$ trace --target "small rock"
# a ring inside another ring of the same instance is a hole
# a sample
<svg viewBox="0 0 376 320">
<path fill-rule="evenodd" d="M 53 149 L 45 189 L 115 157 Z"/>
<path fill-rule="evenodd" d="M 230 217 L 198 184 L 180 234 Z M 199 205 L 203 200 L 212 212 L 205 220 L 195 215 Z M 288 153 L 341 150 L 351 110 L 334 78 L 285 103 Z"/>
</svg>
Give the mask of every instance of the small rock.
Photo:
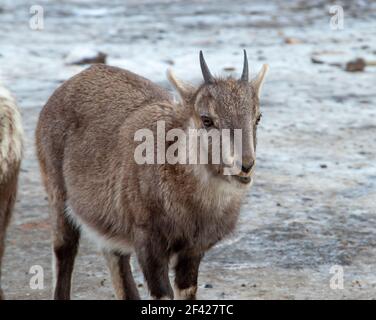
<svg viewBox="0 0 376 320">
<path fill-rule="evenodd" d="M 213 285 L 211 284 L 205 284 L 204 288 L 213 288 Z"/>
<path fill-rule="evenodd" d="M 100 52 L 98 52 L 96 56 L 92 57 L 83 58 L 83 59 L 76 62 L 74 64 L 80 65 L 83 64 L 92 64 L 101 63 L 105 64 L 106 62 L 107 54 Z"/>
<path fill-rule="evenodd" d="M 320 60 L 315 57 L 311 57 L 311 62 L 315 64 L 324 64 L 324 61 Z"/>
<path fill-rule="evenodd" d="M 81 65 L 90 64 L 101 63 L 105 64 L 106 62 L 107 54 L 103 53 L 104 52 L 97 51 L 94 49 L 77 47 L 70 52 L 65 59 L 66 63 L 66 64 L 73 65 Z"/>
<path fill-rule="evenodd" d="M 354 287 L 355 286 L 360 288 L 361 286 L 362 288 L 362 285 L 360 281 L 359 280 L 355 280 L 353 281 L 352 282 L 352 286 Z"/>
<path fill-rule="evenodd" d="M 320 164 L 320 168 L 325 169 L 328 167 L 326 164 Z"/>
<path fill-rule="evenodd" d="M 364 71 L 366 64 L 365 60 L 361 58 L 358 58 L 358 59 L 351 61 L 349 61 L 346 65 L 346 69 L 344 69 L 348 72 L 359 72 Z"/>
<path fill-rule="evenodd" d="M 284 39 L 285 43 L 288 44 L 298 44 L 302 43 L 302 41 L 298 39 L 289 37 L 288 37 Z"/>
<path fill-rule="evenodd" d="M 171 66 L 175 64 L 173 60 L 169 59 L 168 59 L 163 62 L 167 63 L 168 65 L 172 65 Z"/>
</svg>

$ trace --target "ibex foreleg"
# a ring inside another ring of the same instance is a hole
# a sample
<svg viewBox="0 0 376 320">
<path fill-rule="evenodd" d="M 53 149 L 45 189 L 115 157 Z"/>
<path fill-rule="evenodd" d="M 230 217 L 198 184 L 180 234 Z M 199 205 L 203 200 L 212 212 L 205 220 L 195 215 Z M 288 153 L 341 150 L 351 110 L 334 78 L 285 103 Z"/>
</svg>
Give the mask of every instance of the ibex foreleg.
<svg viewBox="0 0 376 320">
<path fill-rule="evenodd" d="M 117 298 L 120 300 L 139 300 L 140 298 L 138 290 L 133 278 L 132 272 L 130 264 L 130 255 L 125 255 L 120 253 L 114 252 L 104 251 L 104 255 L 107 263 L 108 268 L 110 269 L 112 281 L 116 294 Z"/>
<path fill-rule="evenodd" d="M 173 299 L 174 297 L 173 290 L 170 283 L 168 274 L 169 268 L 169 260 L 168 253 L 162 248 L 161 243 L 151 240 L 146 234 L 138 239 L 135 247 L 137 256 L 151 295 L 155 299 Z M 142 230 L 139 234 L 144 232 Z"/>
<path fill-rule="evenodd" d="M 202 258 L 202 254 L 191 252 L 182 252 L 178 254 L 177 263 L 175 267 L 175 281 L 176 295 L 178 299 L 185 300 L 196 300 L 197 282 L 199 267 Z"/>
</svg>

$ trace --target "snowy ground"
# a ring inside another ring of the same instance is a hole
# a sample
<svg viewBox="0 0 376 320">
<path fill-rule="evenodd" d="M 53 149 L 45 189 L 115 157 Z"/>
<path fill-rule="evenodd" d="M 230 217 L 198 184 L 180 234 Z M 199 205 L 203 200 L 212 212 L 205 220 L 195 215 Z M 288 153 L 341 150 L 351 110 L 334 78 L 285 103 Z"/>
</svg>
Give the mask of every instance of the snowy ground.
<svg viewBox="0 0 376 320">
<path fill-rule="evenodd" d="M 263 116 L 259 130 L 258 165 L 255 183 L 242 210 L 241 220 L 234 236 L 210 251 L 201 267 L 199 297 L 211 299 L 343 299 L 376 299 L 376 117 L 376 66 L 366 66 L 364 72 L 352 73 L 344 71 L 341 65 L 359 56 L 372 63 L 376 62 L 376 5 L 370 1 L 169 1 L 165 0 L 119 1 L 92 0 L 38 1 L 45 11 L 44 30 L 36 31 L 29 28 L 29 9 L 34 1 L 20 0 L 2 0 L 0 6 L 0 72 L 2 81 L 16 96 L 22 110 L 26 135 L 26 148 L 21 177 L 19 197 L 12 225 L 9 229 L 3 274 L 3 289 L 9 299 L 49 299 L 51 290 L 51 260 L 49 227 L 46 196 L 41 186 L 34 148 L 34 130 L 39 111 L 58 84 L 85 68 L 67 64 L 87 51 L 101 51 L 108 54 L 108 64 L 127 68 L 166 86 L 165 70 L 171 66 L 181 78 L 195 82 L 201 81 L 198 60 L 198 49 L 203 49 L 211 70 L 217 74 L 226 74 L 232 69 L 239 75 L 242 65 L 242 49 L 247 48 L 253 75 L 267 61 L 271 68 L 264 90 L 262 105 Z M 73 288 L 73 299 L 110 299 L 114 297 L 107 270 L 99 251 L 88 241 L 84 240 L 77 260 Z M 345 11 L 344 30 L 330 29 L 329 5 L 342 3 Z M 42 265 L 45 276 L 45 290 L 32 290 L 29 286 L 31 265 Z M 344 289 L 330 289 L 331 269 L 335 264 L 344 268 Z M 135 263 L 137 281 L 144 296 L 145 290 L 140 272 Z M 312 56 L 325 63 L 311 63 Z"/>
</svg>

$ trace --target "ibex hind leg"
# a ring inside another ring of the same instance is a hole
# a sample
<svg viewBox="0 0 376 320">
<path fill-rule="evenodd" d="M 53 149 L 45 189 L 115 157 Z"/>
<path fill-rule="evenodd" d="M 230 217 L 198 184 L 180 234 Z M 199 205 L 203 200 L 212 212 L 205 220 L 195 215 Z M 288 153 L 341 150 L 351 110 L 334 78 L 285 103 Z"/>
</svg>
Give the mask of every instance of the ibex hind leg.
<svg viewBox="0 0 376 320">
<path fill-rule="evenodd" d="M 0 186 L 0 300 L 4 299 L 3 293 L 1 287 L 1 280 L 2 260 L 5 248 L 5 242 L 6 230 L 10 220 L 14 205 L 16 196 L 16 190 L 17 186 L 15 182 L 9 186 L 6 186 L 6 190 L 3 190 L 4 186 Z"/>
<path fill-rule="evenodd" d="M 131 268 L 130 263 L 130 254 L 125 255 L 117 252 L 104 250 L 103 253 L 107 263 L 107 265 L 110 270 L 112 281 L 115 291 L 116 295 L 119 300 L 139 300 L 140 298 L 138 290 L 133 277 Z"/>
<path fill-rule="evenodd" d="M 5 242 L 6 230 L 12 215 L 16 198 L 17 190 L 17 184 L 19 168 L 18 168 L 12 178 L 4 185 L 0 185 L 0 300 L 4 299 L 3 293 L 1 289 L 1 280 L 2 260 L 4 252 L 5 246 Z"/>
<path fill-rule="evenodd" d="M 67 216 L 65 212 L 67 199 L 65 189 L 64 180 L 59 170 L 52 169 L 47 167 L 41 156 L 39 156 L 43 181 L 45 185 L 48 196 L 52 226 L 53 247 L 54 261 L 54 275 L 55 281 L 54 300 L 70 300 L 72 274 L 76 255 L 79 247 L 80 231 Z"/>
<path fill-rule="evenodd" d="M 50 209 L 53 213 L 53 248 L 55 260 L 55 281 L 54 300 L 68 300 L 70 299 L 72 276 L 75 259 L 78 251 L 80 235 L 80 231 L 79 230 L 65 214 L 65 201 L 60 200 L 54 203 L 54 207 Z"/>
<path fill-rule="evenodd" d="M 0 199 L 0 300 L 4 300 L 3 293 L 1 287 L 1 276 L 2 260 L 4 252 L 5 246 L 5 236 L 7 224 L 5 220 L 6 220 L 6 218 L 7 204 Z"/>
</svg>

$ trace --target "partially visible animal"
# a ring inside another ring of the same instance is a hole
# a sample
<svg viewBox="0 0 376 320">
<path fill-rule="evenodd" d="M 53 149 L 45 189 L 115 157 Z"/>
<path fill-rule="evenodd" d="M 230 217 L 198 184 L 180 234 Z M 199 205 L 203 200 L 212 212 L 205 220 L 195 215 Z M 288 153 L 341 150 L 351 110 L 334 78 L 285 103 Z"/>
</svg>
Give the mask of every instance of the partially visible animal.
<svg viewBox="0 0 376 320">
<path fill-rule="evenodd" d="M 17 192 L 17 186 L 18 178 L 22 156 L 23 132 L 21 121 L 21 117 L 14 98 L 11 95 L 9 91 L 0 85 L 0 299 L 3 299 L 3 294 L 1 288 L 1 272 L 3 253 L 4 255 L 6 230 L 10 220 L 14 206 Z"/>
<path fill-rule="evenodd" d="M 200 61 L 204 81 L 198 88 L 179 80 L 170 72 L 169 79 L 180 95 L 181 101 L 175 101 L 167 90 L 138 75 L 123 69 L 97 64 L 68 80 L 57 89 L 41 111 L 36 132 L 36 144 L 42 177 L 48 195 L 53 226 L 53 247 L 56 263 L 54 299 L 70 299 L 72 272 L 82 230 L 86 230 L 100 242 L 107 260 L 118 299 L 140 299 L 137 287 L 133 279 L 129 261 L 131 253 L 135 252 L 147 283 L 151 296 L 156 299 L 174 299 L 174 293 L 169 280 L 169 261 L 176 256 L 175 273 L 176 298 L 191 299 L 196 298 L 198 270 L 201 260 L 207 250 L 234 230 L 244 196 L 250 186 L 255 166 L 256 128 L 261 116 L 259 105 L 260 90 L 267 70 L 266 64 L 257 76 L 250 80 L 248 74 L 248 61 L 245 51 L 242 76 L 239 80 L 232 77 L 221 79 L 212 76 L 201 52 Z M 239 175 L 224 175 L 225 164 L 171 164 L 167 163 L 139 164 L 135 162 L 135 150 L 138 145 L 134 136 L 139 129 L 148 129 L 157 137 L 157 122 L 164 122 L 166 132 L 177 128 L 187 132 L 192 128 L 205 130 L 218 129 L 242 129 L 242 158 L 233 160 L 239 167 Z"/>
</svg>

